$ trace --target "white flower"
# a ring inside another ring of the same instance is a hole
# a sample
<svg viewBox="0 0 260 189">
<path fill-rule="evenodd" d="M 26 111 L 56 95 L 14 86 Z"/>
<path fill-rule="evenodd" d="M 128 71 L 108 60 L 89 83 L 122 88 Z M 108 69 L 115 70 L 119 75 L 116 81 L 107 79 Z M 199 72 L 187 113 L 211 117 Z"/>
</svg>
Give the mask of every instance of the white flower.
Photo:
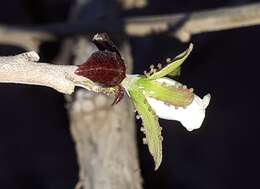
<svg viewBox="0 0 260 189">
<path fill-rule="evenodd" d="M 209 104 L 211 98 L 210 94 L 206 94 L 202 99 L 196 95 L 194 95 L 194 98 L 191 104 L 186 107 L 185 108 L 181 107 L 176 108 L 175 106 L 171 105 L 150 97 L 147 97 L 147 100 L 159 118 L 170 120 L 175 120 L 181 122 L 182 125 L 189 131 L 200 128 L 202 124 L 205 117 L 205 110 Z M 156 81 L 166 83 L 170 85 L 178 85 L 179 83 L 173 80 L 168 79 L 164 78 L 161 78 Z"/>
<path fill-rule="evenodd" d="M 200 128 L 205 117 L 205 110 L 209 103 L 210 99 L 210 94 L 206 94 L 202 99 L 199 97 L 195 95 L 194 98 L 193 102 L 185 108 L 180 107 L 176 109 L 175 107 L 171 105 L 167 105 L 163 102 L 149 97 L 147 98 L 148 102 L 152 107 L 156 113 L 159 118 L 170 120 L 176 120 L 182 123 L 183 126 L 189 131 Z"/>
<path fill-rule="evenodd" d="M 204 120 L 205 116 L 206 109 L 209 104 L 211 97 L 210 93 L 201 98 L 195 94 L 193 100 L 188 106 L 184 107 L 176 107 L 163 101 L 156 99 L 152 97 L 146 97 L 147 100 L 150 105 L 155 112 L 158 117 L 163 119 L 170 120 L 174 120 L 178 121 L 189 131 L 200 128 Z M 166 78 L 159 78 L 161 79 L 157 79 L 154 81 L 171 86 L 180 86 L 182 85 L 178 82 L 174 80 Z M 137 75 L 128 75 L 129 78 L 133 81 L 139 77 L 141 76 Z"/>
<path fill-rule="evenodd" d="M 192 43 L 187 50 L 176 57 L 162 69 L 158 66 L 159 71 L 152 66 L 150 72 L 145 72 L 144 75 L 127 75 L 125 79 L 121 83 L 127 93 L 130 97 L 142 121 L 142 126 L 141 130 L 145 135 L 144 141 L 148 146 L 150 152 L 155 162 L 155 170 L 159 168 L 162 160 L 162 141 L 161 128 L 159 124 L 158 117 L 163 119 L 172 120 L 177 120 L 189 131 L 200 128 L 204 120 L 206 109 L 209 104 L 211 98 L 210 94 L 205 95 L 202 99 L 195 94 L 194 95 L 193 89 L 187 89 L 187 87 L 178 82 L 168 78 L 170 76 L 177 76 L 180 72 L 180 66 L 188 56 L 193 48 Z"/>
</svg>

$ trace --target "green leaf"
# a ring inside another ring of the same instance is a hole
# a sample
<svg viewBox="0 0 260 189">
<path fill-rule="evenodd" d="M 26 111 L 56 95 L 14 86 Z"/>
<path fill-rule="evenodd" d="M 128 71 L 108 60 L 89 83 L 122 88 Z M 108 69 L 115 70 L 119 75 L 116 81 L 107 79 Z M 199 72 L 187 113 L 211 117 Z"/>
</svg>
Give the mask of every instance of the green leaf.
<svg viewBox="0 0 260 189">
<path fill-rule="evenodd" d="M 191 52 L 193 48 L 193 44 L 191 43 L 188 49 L 182 53 L 180 54 L 176 57 L 166 66 L 162 69 L 160 71 L 156 72 L 150 76 L 147 77 L 148 79 L 153 80 L 160 78 L 172 73 L 175 70 L 185 61 Z"/>
<path fill-rule="evenodd" d="M 177 68 L 173 71 L 166 75 L 172 77 L 177 77 L 181 75 L 181 67 L 179 67 Z"/>
<path fill-rule="evenodd" d="M 148 148 L 155 162 L 155 169 L 156 171 L 159 167 L 162 161 L 162 143 L 161 128 L 158 121 L 158 118 L 155 113 L 152 109 L 150 105 L 148 103 L 145 97 L 140 89 L 136 89 L 129 91 L 129 93 L 140 116 L 143 122 L 143 126 L 144 126 L 143 132 L 144 132 L 146 137 L 146 141 L 148 145 Z"/>
<path fill-rule="evenodd" d="M 193 101 L 194 95 L 192 91 L 194 90 L 185 88 L 182 86 L 171 85 L 164 83 L 160 83 L 155 80 L 149 80 L 146 78 L 142 78 L 137 81 L 138 88 L 139 87 L 140 88 L 144 91 L 144 95 L 147 97 L 151 97 L 169 104 L 173 105 L 177 107 L 185 107 L 189 105 Z"/>
</svg>

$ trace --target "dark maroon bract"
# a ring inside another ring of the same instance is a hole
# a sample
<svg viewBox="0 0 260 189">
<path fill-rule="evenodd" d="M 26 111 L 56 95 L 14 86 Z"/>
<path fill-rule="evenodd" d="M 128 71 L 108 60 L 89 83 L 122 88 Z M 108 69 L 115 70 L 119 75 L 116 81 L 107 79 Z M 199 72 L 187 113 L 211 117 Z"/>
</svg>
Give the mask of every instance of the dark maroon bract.
<svg viewBox="0 0 260 189">
<path fill-rule="evenodd" d="M 97 83 L 103 87 L 112 87 L 116 88 L 115 100 L 114 100 L 113 104 L 117 104 L 124 96 L 124 91 L 120 84 L 121 84 L 122 80 L 126 77 L 126 69 L 125 64 L 119 52 L 116 47 L 113 43 L 109 38 L 107 34 L 103 33 L 101 34 L 96 34 L 93 39 L 94 44 L 95 43 L 99 50 L 93 53 L 86 62 L 81 65 L 76 69 L 75 74 L 85 77 Z"/>
</svg>

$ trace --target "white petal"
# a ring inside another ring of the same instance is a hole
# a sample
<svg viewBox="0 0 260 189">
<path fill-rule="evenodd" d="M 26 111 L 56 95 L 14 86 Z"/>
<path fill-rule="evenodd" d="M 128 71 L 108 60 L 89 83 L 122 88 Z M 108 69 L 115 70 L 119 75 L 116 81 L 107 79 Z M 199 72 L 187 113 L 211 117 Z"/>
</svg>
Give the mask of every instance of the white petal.
<svg viewBox="0 0 260 189">
<path fill-rule="evenodd" d="M 167 78 L 163 77 L 164 78 L 160 78 L 156 80 L 156 81 L 160 83 L 164 83 L 168 85 L 173 85 L 173 86 L 177 85 L 181 85 L 182 84 L 172 79 Z"/>
<path fill-rule="evenodd" d="M 210 94 L 206 94 L 202 99 L 199 97 L 195 95 L 193 101 L 190 105 L 185 108 L 180 107 L 176 109 L 174 106 L 166 104 L 163 102 L 149 97 L 147 98 L 148 102 L 152 107 L 158 116 L 161 118 L 169 120 L 175 120 L 180 121 L 185 128 L 189 131 L 200 128 L 205 117 L 205 110 L 209 103 L 211 98 Z"/>
</svg>

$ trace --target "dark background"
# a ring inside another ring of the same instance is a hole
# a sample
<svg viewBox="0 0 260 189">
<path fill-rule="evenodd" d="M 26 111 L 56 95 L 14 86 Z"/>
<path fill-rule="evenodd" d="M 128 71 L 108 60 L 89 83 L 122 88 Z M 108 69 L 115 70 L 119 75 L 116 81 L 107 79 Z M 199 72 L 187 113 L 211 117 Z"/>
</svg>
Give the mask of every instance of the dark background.
<svg viewBox="0 0 260 189">
<path fill-rule="evenodd" d="M 138 139 L 140 160 L 145 189 L 161 188 L 166 189 L 222 189 L 259 188 L 259 141 L 258 137 L 260 129 L 259 120 L 259 94 L 258 89 L 259 83 L 260 27 L 250 27 L 246 28 L 202 34 L 193 36 L 192 41 L 196 47 L 184 65 L 180 80 L 189 86 L 195 88 L 195 92 L 200 96 L 210 92 L 212 96 L 212 100 L 207 110 L 206 118 L 201 129 L 190 132 L 186 131 L 179 122 L 160 120 L 163 127 L 164 143 L 164 157 L 162 165 L 157 173 L 153 171 L 153 162 L 146 147 L 141 142 L 141 134 L 137 131 Z M 77 181 L 78 170 L 74 146 L 70 134 L 65 102 L 63 95 L 49 88 L 33 86 L 0 84 L 0 189 L 72 189 Z M 31 26 L 37 26 L 66 20 L 72 0 L 10 0 L 1 2 L 0 11 L 0 24 Z M 130 38 L 133 53 L 135 60 L 135 73 L 140 73 L 151 65 L 164 60 L 168 57 L 173 57 L 187 48 L 188 44 L 183 44 L 165 34 L 140 38 Z M 185 12 L 190 11 L 249 3 L 254 1 L 244 0 L 174 0 L 150 0 L 149 6 L 144 9 L 116 13 L 122 17 L 127 16 Z M 60 42 L 42 44 L 41 53 L 42 60 L 51 61 L 59 50 Z M 81 18 L 91 18 L 97 11 L 108 12 L 113 10 L 101 9 L 110 1 L 104 0 L 96 0 L 97 5 L 93 11 L 83 11 Z M 0 45 L 0 55 L 11 55 L 24 51 L 23 49 Z"/>
</svg>

